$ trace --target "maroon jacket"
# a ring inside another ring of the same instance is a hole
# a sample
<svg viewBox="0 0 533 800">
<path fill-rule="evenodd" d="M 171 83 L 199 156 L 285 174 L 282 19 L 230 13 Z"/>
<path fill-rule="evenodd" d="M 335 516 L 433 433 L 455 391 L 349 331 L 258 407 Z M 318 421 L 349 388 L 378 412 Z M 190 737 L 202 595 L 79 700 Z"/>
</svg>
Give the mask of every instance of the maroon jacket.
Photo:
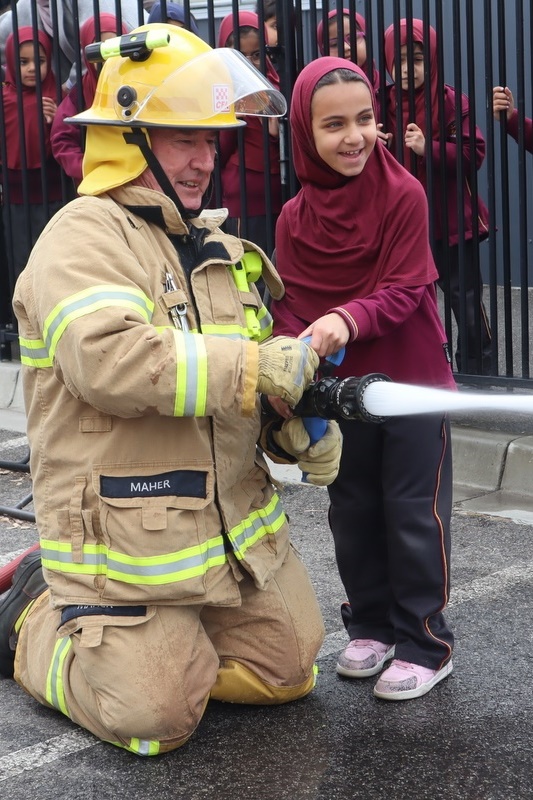
<svg viewBox="0 0 533 800">
<path fill-rule="evenodd" d="M 351 320 L 356 319 L 358 332 L 356 340 L 348 343 L 343 363 L 334 369 L 338 378 L 353 375 L 360 377 L 373 372 L 385 373 L 394 381 L 418 385 L 454 389 L 455 385 L 449 361 L 446 339 L 439 317 L 434 284 L 418 287 L 390 286 L 362 299 L 352 300 L 334 310 L 341 314 L 354 334 Z M 303 320 L 295 316 L 291 309 L 290 296 L 286 295 L 282 300 L 273 302 L 274 335 L 298 336 L 313 320 L 309 319 Z"/>
<path fill-rule="evenodd" d="M 529 152 L 533 153 L 533 120 L 529 118 L 525 118 L 524 123 L 524 139 L 525 147 Z M 507 131 L 517 142 L 519 135 L 519 117 L 517 109 L 514 110 L 509 120 L 507 120 Z"/>
<path fill-rule="evenodd" d="M 488 210 L 481 198 L 477 196 L 477 212 L 475 216 L 469 177 L 473 159 L 475 159 L 475 167 L 478 171 L 485 158 L 485 140 L 478 126 L 471 135 L 468 98 L 462 94 L 461 116 L 462 120 L 462 168 L 464 177 L 462 209 L 458 209 L 458 191 L 457 168 L 458 156 L 456 122 L 456 101 L 457 95 L 453 87 L 446 85 L 444 97 L 444 116 L 446 135 L 444 149 L 439 139 L 433 139 L 431 148 L 433 185 L 433 201 L 435 233 L 435 240 L 440 241 L 443 237 L 443 222 L 444 210 L 442 205 L 443 183 L 446 200 L 446 209 L 448 224 L 448 240 L 450 245 L 456 245 L 459 240 L 459 212 L 463 221 L 464 239 L 472 239 L 475 228 L 480 239 L 486 238 L 489 233 L 489 221 Z M 426 188 L 428 167 L 426 157 L 417 157 L 416 176 Z M 411 170 L 411 164 L 406 162 L 405 167 Z M 396 152 L 394 143 L 391 152 Z M 441 151 L 445 152 L 443 162 Z"/>
<path fill-rule="evenodd" d="M 271 203 L 270 210 L 273 215 L 279 214 L 282 204 L 282 193 L 280 169 L 279 141 L 269 135 L 270 175 L 266 174 L 266 160 L 263 153 L 263 131 L 261 119 L 248 116 L 246 128 L 244 128 L 244 160 L 245 164 L 247 216 L 264 216 L 267 212 L 265 197 L 265 183 L 268 177 L 270 181 Z M 229 216 L 237 218 L 243 216 L 241 209 L 241 196 L 237 130 L 233 129 L 219 132 L 219 156 L 221 168 L 222 205 L 229 209 Z"/>
<path fill-rule="evenodd" d="M 80 125 L 63 122 L 66 118 L 76 115 L 79 111 L 77 101 L 78 85 L 76 85 L 62 101 L 59 106 L 53 122 L 50 137 L 52 152 L 56 160 L 61 166 L 67 175 L 72 178 L 77 188 L 82 179 L 82 163 L 83 159 L 82 132 Z"/>
</svg>

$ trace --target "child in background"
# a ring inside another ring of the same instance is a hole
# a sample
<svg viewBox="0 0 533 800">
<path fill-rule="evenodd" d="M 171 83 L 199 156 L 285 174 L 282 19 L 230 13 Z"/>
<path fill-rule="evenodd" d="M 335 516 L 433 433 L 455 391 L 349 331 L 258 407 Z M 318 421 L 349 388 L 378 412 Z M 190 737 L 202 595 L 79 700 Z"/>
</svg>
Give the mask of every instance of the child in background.
<svg viewBox="0 0 533 800">
<path fill-rule="evenodd" d="M 162 19 L 161 3 L 156 1 L 151 8 L 148 19 L 148 23 L 164 22 L 188 29 L 199 37 L 200 33 L 194 16 L 189 13 L 189 24 L 187 24 L 185 16 L 185 10 L 183 6 L 177 3 L 171 2 L 166 2 L 166 20 Z"/>
<path fill-rule="evenodd" d="M 333 9 L 328 15 L 328 28 L 325 33 L 322 19 L 317 25 L 317 43 L 320 54 L 324 55 L 326 51 L 326 40 L 329 45 L 329 55 L 341 57 L 353 61 L 365 71 L 372 82 L 375 91 L 379 90 L 379 75 L 376 65 L 372 62 L 370 73 L 367 65 L 366 30 L 365 19 L 360 13 L 355 13 L 355 36 L 356 48 L 355 59 L 352 60 L 350 23 L 351 17 L 349 9 L 343 9 L 343 39 L 339 41 L 338 32 L 338 19 L 337 10 Z"/>
<path fill-rule="evenodd" d="M 454 384 L 436 301 L 436 271 L 428 239 L 428 207 L 423 188 L 377 140 L 375 95 L 366 75 L 359 67 L 344 59 L 325 57 L 312 61 L 301 72 L 294 86 L 290 116 L 295 171 L 301 185 L 298 195 L 284 204 L 276 229 L 277 266 L 286 290 L 284 297 L 272 303 L 275 335 L 309 336 L 311 347 L 323 358 L 346 346 L 345 358 L 335 372 L 339 377 L 360 376 L 379 370 L 399 382 L 452 389 Z M 344 609 L 350 642 L 338 659 L 337 672 L 352 679 L 377 675 L 388 660 L 395 658 L 373 687 L 375 696 L 393 701 L 421 697 L 452 671 L 453 636 L 442 614 L 448 600 L 452 482 L 449 422 L 442 413 L 391 418 L 379 424 L 355 421 L 341 422 L 343 445 L 339 476 L 328 488 L 330 500 L 329 520 L 334 540 L 338 568 L 349 602 Z M 282 416 L 291 416 L 289 408 L 275 404 Z"/>
<path fill-rule="evenodd" d="M 274 248 L 273 235 L 276 220 L 282 205 L 282 191 L 280 174 L 279 127 L 278 120 L 273 118 L 264 123 L 259 117 L 248 117 L 246 126 L 242 131 L 244 143 L 244 164 L 241 165 L 239 150 L 239 129 L 221 131 L 219 137 L 219 157 L 222 192 L 222 205 L 228 208 L 229 215 L 224 226 L 225 231 L 239 237 L 243 236 L 258 245 L 270 256 Z M 257 69 L 261 68 L 260 42 L 258 16 L 254 13 L 243 11 L 238 14 L 239 32 L 239 49 Z M 232 13 L 223 19 L 219 30 L 218 47 L 237 47 L 237 38 L 233 29 L 234 19 Z M 266 77 L 275 88 L 279 89 L 279 77 L 268 57 L 265 57 Z M 269 180 L 272 236 L 269 241 L 267 222 L 266 184 Z M 266 156 L 264 150 L 264 125 L 268 125 L 269 174 L 266 178 Z M 241 190 L 240 169 L 242 165 L 245 171 L 245 197 Z M 246 229 L 243 224 L 244 212 L 246 216 Z"/>
<path fill-rule="evenodd" d="M 82 166 L 84 150 L 83 141 L 83 132 L 81 126 L 63 122 L 66 118 L 71 117 L 91 106 L 93 101 L 97 80 L 97 65 L 86 60 L 85 47 L 96 41 L 96 17 L 90 17 L 80 28 L 80 45 L 85 71 L 80 81 L 76 83 L 59 105 L 51 130 L 51 143 L 53 156 L 72 180 L 76 189 L 82 179 Z M 98 41 L 105 41 L 117 35 L 117 21 L 115 15 L 103 13 L 99 15 L 100 35 Z M 121 33 L 126 33 L 127 29 L 123 24 Z M 80 85 L 82 97 L 80 99 Z"/>
<path fill-rule="evenodd" d="M 18 30 L 19 49 L 16 53 L 14 33 L 8 36 L 5 49 L 6 63 L 5 83 L 2 90 L 6 141 L 7 163 L 2 166 L 3 214 L 11 278 L 16 279 L 25 266 L 31 249 L 48 221 L 62 205 L 61 169 L 51 154 L 50 130 L 57 109 L 56 98 L 56 80 L 51 67 L 52 42 L 43 31 L 37 31 L 39 59 L 36 63 L 33 27 L 23 27 Z M 20 75 L 22 103 L 22 118 L 19 112 L 17 84 Z M 42 103 L 38 100 L 37 85 L 41 87 Z M 43 193 L 43 169 L 45 173 L 46 194 Z M 26 193 L 29 203 L 25 203 Z"/>
<path fill-rule="evenodd" d="M 479 171 L 485 155 L 485 141 L 478 127 L 471 129 L 468 98 L 464 95 L 458 96 L 453 87 L 444 85 L 444 128 L 446 133 L 444 174 L 441 158 L 437 63 L 437 39 L 435 29 L 429 28 L 429 41 L 426 47 L 422 20 L 412 19 L 413 64 L 408 63 L 408 33 L 407 20 L 400 21 L 401 72 L 396 81 L 395 44 L 395 29 L 392 24 L 385 32 L 384 49 L 387 70 L 395 82 L 387 88 L 387 117 L 384 129 L 389 133 L 391 151 L 396 155 L 398 136 L 403 142 L 403 162 L 406 169 L 411 169 L 411 154 L 416 153 L 416 175 L 427 191 L 428 158 L 430 159 L 434 183 L 433 195 L 434 221 L 434 255 L 439 274 L 439 287 L 448 291 L 452 311 L 459 327 L 461 309 L 460 256 L 464 253 L 464 307 L 467 337 L 466 348 L 458 335 L 456 354 L 457 370 L 469 374 L 490 374 L 492 366 L 490 326 L 482 299 L 483 283 L 473 239 L 475 233 L 480 242 L 489 236 L 488 211 L 481 198 L 477 197 L 477 210 L 473 206 L 469 177 L 472 160 Z M 424 83 L 424 63 L 426 49 L 430 72 L 431 114 L 431 132 L 426 131 L 426 93 Z M 457 150 L 456 105 L 461 103 L 462 129 L 462 154 Z M 458 185 L 457 166 L 462 157 L 464 206 L 458 209 Z M 415 118 L 411 119 L 409 103 L 409 71 L 414 89 Z M 464 241 L 459 247 L 459 218 L 463 219 Z M 446 208 L 442 207 L 442 183 L 445 182 L 447 203 Z M 401 104 L 401 119 L 397 119 L 397 95 L 399 91 Z M 444 239 L 444 217 L 448 221 L 448 239 Z"/>
<path fill-rule="evenodd" d="M 507 87 L 497 86 L 493 88 L 493 113 L 496 120 L 501 122 L 501 113 L 505 111 L 507 122 L 507 131 L 517 142 L 519 134 L 519 117 L 511 90 Z M 533 120 L 529 118 L 525 118 L 524 123 L 524 139 L 525 149 L 533 154 Z"/>
<path fill-rule="evenodd" d="M 277 17 L 276 0 L 262 0 L 263 14 L 264 24 L 266 28 L 267 40 L 267 45 L 271 47 L 276 47 L 278 44 Z M 258 15 L 260 3 L 257 3 L 255 11 Z"/>
</svg>

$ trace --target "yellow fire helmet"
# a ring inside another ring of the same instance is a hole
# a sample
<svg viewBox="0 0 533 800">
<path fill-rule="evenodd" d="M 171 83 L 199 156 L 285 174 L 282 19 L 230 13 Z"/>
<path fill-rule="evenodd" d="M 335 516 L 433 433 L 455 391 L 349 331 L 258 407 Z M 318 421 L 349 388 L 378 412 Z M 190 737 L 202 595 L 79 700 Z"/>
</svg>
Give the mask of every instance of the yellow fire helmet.
<svg viewBox="0 0 533 800">
<path fill-rule="evenodd" d="M 231 48 L 212 48 L 190 31 L 176 26 L 158 23 L 141 26 L 128 34 L 88 46 L 85 53 L 90 60 L 104 61 L 91 107 L 65 121 L 88 126 L 83 169 L 84 178 L 78 189 L 80 194 L 98 194 L 128 182 L 142 173 L 146 167 L 146 161 L 140 150 L 125 141 L 123 129 L 148 128 L 154 127 L 220 129 L 244 125 L 243 115 L 274 117 L 285 115 L 287 107 L 284 97 L 242 54 Z"/>
<path fill-rule="evenodd" d="M 244 124 L 235 114 L 270 116 L 282 116 L 286 111 L 286 100 L 269 82 L 241 53 L 231 48 L 212 48 L 190 31 L 174 26 L 158 23 L 141 26 L 131 33 L 96 45 L 105 61 L 99 77 L 93 104 L 89 109 L 70 119 L 80 124 L 213 128 L 218 129 Z"/>
</svg>

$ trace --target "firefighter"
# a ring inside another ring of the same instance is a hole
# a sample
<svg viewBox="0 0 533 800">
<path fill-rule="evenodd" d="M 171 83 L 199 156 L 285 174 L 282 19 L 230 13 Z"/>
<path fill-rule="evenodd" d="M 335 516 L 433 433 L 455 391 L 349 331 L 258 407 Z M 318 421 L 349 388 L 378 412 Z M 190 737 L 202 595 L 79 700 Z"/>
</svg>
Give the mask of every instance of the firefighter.
<svg viewBox="0 0 533 800">
<path fill-rule="evenodd" d="M 326 484 L 337 475 L 341 437 L 334 422 L 319 442 L 311 447 L 301 419 L 296 416 L 261 432 L 260 392 L 278 396 L 295 405 L 317 369 L 318 357 L 304 342 L 285 337 L 271 338 L 271 318 L 252 282 L 242 285 L 242 271 L 253 280 L 260 271 L 273 297 L 281 297 L 284 289 L 271 262 L 252 244 L 221 232 L 224 211 L 204 211 L 209 201 L 217 130 L 244 124 L 243 114 L 279 115 L 285 112 L 285 99 L 233 49 L 213 50 L 188 30 L 157 24 L 92 47 L 90 58 L 105 58 L 92 107 L 72 119 L 87 128 L 81 196 L 62 209 L 44 230 L 17 285 L 13 302 L 19 325 L 39 548 L 21 561 L 9 590 L 0 600 L 0 668 L 43 705 L 53 707 L 101 739 L 140 755 L 154 755 L 179 747 L 192 736 L 209 700 L 276 705 L 306 696 L 315 685 L 315 659 L 323 638 L 323 620 L 306 570 L 290 544 L 287 520 L 261 450 L 271 446 L 277 458 L 303 464 L 311 482 Z"/>
</svg>

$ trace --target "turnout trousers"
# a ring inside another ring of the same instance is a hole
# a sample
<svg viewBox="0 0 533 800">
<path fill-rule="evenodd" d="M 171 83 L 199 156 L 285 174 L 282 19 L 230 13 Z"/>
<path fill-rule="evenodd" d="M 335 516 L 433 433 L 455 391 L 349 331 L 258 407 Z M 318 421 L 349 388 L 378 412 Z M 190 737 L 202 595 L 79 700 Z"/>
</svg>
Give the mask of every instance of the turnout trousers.
<svg viewBox="0 0 533 800">
<path fill-rule="evenodd" d="M 329 516 L 339 572 L 351 607 L 352 618 L 347 627 L 350 638 L 369 638 L 396 645 L 395 658 L 438 670 L 452 655 L 453 637 L 443 616 L 449 592 L 450 527 L 452 502 L 452 472 L 449 421 L 441 415 L 430 414 L 391 418 L 386 423 L 347 422 L 341 423 L 344 440 L 339 476 L 329 488 L 330 506 Z"/>
<path fill-rule="evenodd" d="M 209 699 L 250 704 L 280 704 L 308 695 L 315 683 L 314 662 L 324 636 L 322 616 L 305 567 L 291 547 L 288 558 L 264 590 L 258 590 L 245 572 L 238 585 L 242 604 L 228 607 L 203 605 L 147 606 L 142 616 L 81 616 L 61 626 L 61 610 L 51 609 L 48 590 L 37 599 L 22 625 L 15 657 L 15 679 L 31 695 L 44 705 L 54 707 L 101 739 L 141 755 L 155 755 L 184 745 L 198 725 Z M 65 628 L 72 631 L 62 636 Z"/>
</svg>

